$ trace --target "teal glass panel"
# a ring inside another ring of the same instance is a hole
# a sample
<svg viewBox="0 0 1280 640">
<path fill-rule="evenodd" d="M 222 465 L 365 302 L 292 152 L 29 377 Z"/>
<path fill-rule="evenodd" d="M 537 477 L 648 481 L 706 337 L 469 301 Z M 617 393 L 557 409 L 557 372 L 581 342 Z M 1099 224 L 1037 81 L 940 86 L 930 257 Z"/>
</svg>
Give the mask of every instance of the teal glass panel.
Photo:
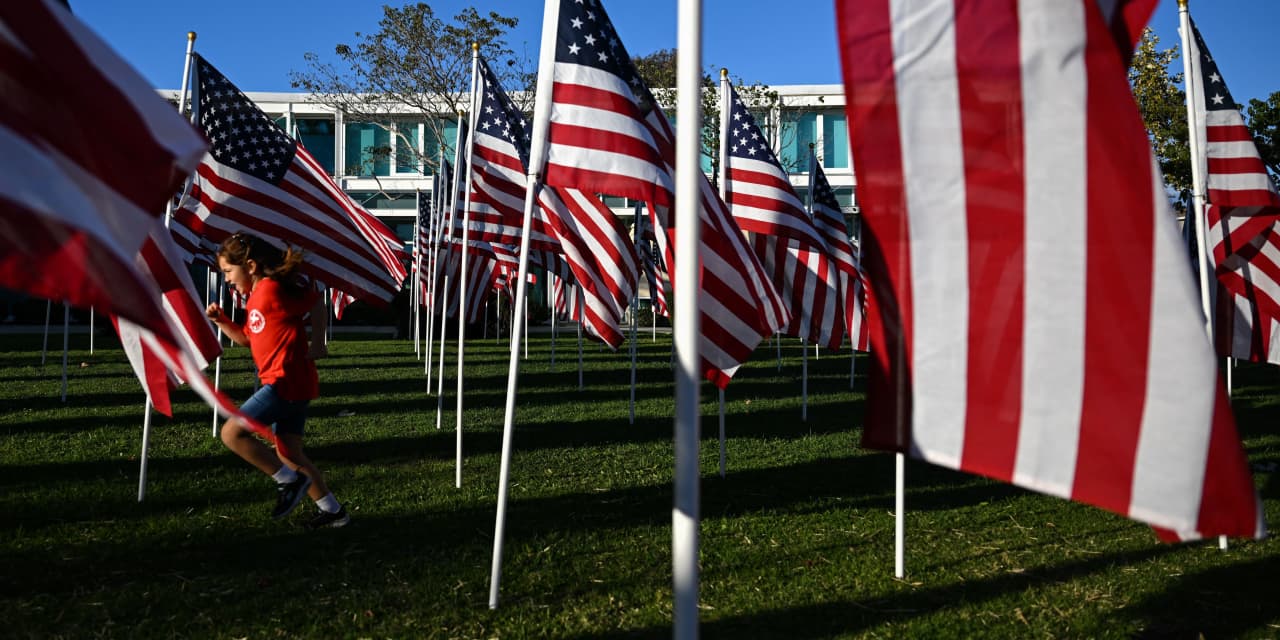
<svg viewBox="0 0 1280 640">
<path fill-rule="evenodd" d="M 417 122 L 406 122 L 397 122 L 397 130 L 398 134 L 395 141 L 396 149 L 396 173 L 422 173 L 420 157 L 418 151 L 421 139 L 421 124 Z"/>
<path fill-rule="evenodd" d="M 838 111 L 825 111 L 823 115 L 823 151 L 822 155 L 824 168 L 836 168 L 845 169 L 849 167 L 848 131 L 845 113 Z"/>
<path fill-rule="evenodd" d="M 808 171 L 809 146 L 817 141 L 817 112 L 788 111 L 783 113 L 780 129 L 780 140 L 781 144 L 779 160 L 785 170 L 791 173 L 803 173 Z"/>
<path fill-rule="evenodd" d="M 330 175 L 334 175 L 336 150 L 336 131 L 333 119 L 327 118 L 295 117 L 294 121 L 299 138 L 307 150 Z"/>
<path fill-rule="evenodd" d="M 345 152 L 346 174 L 362 176 L 390 176 L 390 162 L 391 140 L 390 134 L 385 124 L 381 125 L 372 123 L 350 123 L 345 126 L 346 145 Z"/>
</svg>

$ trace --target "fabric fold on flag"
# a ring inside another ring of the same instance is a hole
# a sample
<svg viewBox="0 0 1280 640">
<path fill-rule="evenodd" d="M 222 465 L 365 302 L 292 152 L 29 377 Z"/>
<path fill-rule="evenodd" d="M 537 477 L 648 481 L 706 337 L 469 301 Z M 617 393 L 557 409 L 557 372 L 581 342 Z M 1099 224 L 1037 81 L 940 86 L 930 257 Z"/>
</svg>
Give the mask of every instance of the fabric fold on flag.
<svg viewBox="0 0 1280 640">
<path fill-rule="evenodd" d="M 1203 323 L 1202 313 L 1123 62 L 1129 51 L 1112 36 L 1116 17 L 1150 16 L 1153 0 L 1108 1 L 1109 23 L 1095 0 L 990 2 L 959 0 L 863 2 L 838 0 L 837 25 L 863 223 L 866 268 L 873 290 L 872 362 L 864 445 L 911 453 L 914 457 L 1093 505 L 1191 538 L 1219 535 L 1259 537 L 1266 533 L 1256 492 Z"/>
<path fill-rule="evenodd" d="M 193 105 L 198 123 L 211 145 L 173 217 L 199 236 L 218 244 L 236 231 L 248 231 L 281 248 L 286 243 L 302 248 L 307 254 L 304 273 L 366 301 L 389 302 L 403 282 L 405 269 L 384 238 L 385 226 L 361 213 L 362 209 L 340 188 L 298 140 L 293 140 L 206 59 L 193 53 Z"/>
</svg>

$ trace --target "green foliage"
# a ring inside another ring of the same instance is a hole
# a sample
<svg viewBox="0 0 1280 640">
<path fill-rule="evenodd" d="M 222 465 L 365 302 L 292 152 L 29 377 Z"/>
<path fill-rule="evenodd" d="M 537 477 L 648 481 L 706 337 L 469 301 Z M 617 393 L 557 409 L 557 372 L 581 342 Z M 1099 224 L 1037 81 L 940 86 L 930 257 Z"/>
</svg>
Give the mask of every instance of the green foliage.
<svg viewBox="0 0 1280 640">
<path fill-rule="evenodd" d="M 1183 200 L 1188 198 L 1192 188 L 1192 180 L 1185 92 L 1177 86 L 1183 79 L 1183 74 L 1170 71 L 1169 66 L 1180 58 L 1177 48 L 1158 49 L 1160 39 L 1149 26 L 1144 31 L 1136 49 L 1129 71 L 1129 80 L 1167 186 Z"/>
<path fill-rule="evenodd" d="M 1250 99 L 1247 111 L 1247 120 L 1262 159 L 1269 171 L 1273 182 L 1280 184 L 1280 92 L 1273 92 L 1265 102 L 1257 99 Z"/>
<path fill-rule="evenodd" d="M 268 519 L 274 495 L 269 479 L 232 456 L 210 434 L 210 411 L 185 389 L 176 393 L 175 418 L 156 417 L 151 434 L 148 497 L 137 503 L 142 394 L 118 346 L 102 336 L 89 356 L 86 335 L 72 335 L 67 403 L 60 402 L 58 357 L 40 367 L 40 335 L 0 335 L 0 566 L 0 617 L 10 638 L 104 637 L 513 638 L 668 637 L 671 629 L 672 381 L 670 339 L 640 333 L 635 424 L 628 421 L 628 347 L 616 353 L 584 345 L 585 390 L 579 390 L 573 332 L 561 332 L 552 368 L 549 335 L 537 334 L 521 366 L 500 608 L 487 607 L 509 346 L 493 339 L 468 341 L 462 488 L 454 488 L 455 344 L 449 343 L 441 426 L 411 343 L 338 334 L 320 368 L 322 396 L 309 411 L 307 448 L 354 519 L 345 529 L 305 532 L 309 503 L 283 522 Z M 995 638 L 1274 637 L 1280 624 L 1273 586 L 1280 567 L 1280 541 L 1236 541 L 1224 552 L 1212 542 L 1160 545 L 1148 528 L 1100 510 L 911 461 L 907 466 L 906 580 L 893 579 L 893 457 L 858 448 L 865 395 L 849 389 L 849 356 L 809 353 L 809 421 L 800 421 L 800 347 L 788 338 L 779 370 L 773 344 L 763 344 L 726 391 L 727 471 L 718 476 L 716 390 L 706 385 L 703 393 L 700 618 L 707 638 L 974 637 Z M 1274 433 L 1280 410 L 1271 367 L 1241 365 L 1232 401 L 1272 525 L 1280 514 L 1280 437 Z M 231 347 L 222 364 L 222 387 L 239 400 L 253 391 L 247 350 Z"/>
<path fill-rule="evenodd" d="M 677 52 L 673 49 L 664 49 L 632 59 L 640 75 L 668 116 L 674 118 L 677 95 Z M 713 77 L 709 67 L 701 77 L 703 126 L 701 133 L 701 152 L 710 158 L 712 182 L 717 184 L 719 175 L 720 117 L 719 75 Z M 740 77 L 730 74 L 730 82 L 745 103 L 762 112 L 771 113 L 781 104 L 779 94 L 767 85 L 758 82 L 746 83 Z M 774 125 L 771 118 L 758 118 L 758 123 L 767 137 Z"/>
<path fill-rule="evenodd" d="M 355 44 L 338 43 L 334 50 L 341 64 L 337 66 L 324 62 L 316 53 L 304 54 L 309 69 L 290 73 L 292 86 L 312 93 L 319 101 L 343 112 L 348 121 L 375 123 L 384 126 L 387 113 L 455 114 L 466 109 L 470 86 L 473 42 L 511 92 L 532 88 L 535 77 L 526 58 L 517 55 L 506 41 L 507 34 L 519 21 L 493 11 L 483 14 L 470 7 L 462 10 L 448 22 L 438 17 L 429 4 L 420 2 L 399 7 L 384 6 L 378 32 L 369 34 L 355 33 Z M 444 138 L 444 120 L 427 119 L 437 140 Z M 419 160 L 434 168 L 437 159 L 429 157 Z M 386 156 L 391 149 L 371 149 Z"/>
</svg>

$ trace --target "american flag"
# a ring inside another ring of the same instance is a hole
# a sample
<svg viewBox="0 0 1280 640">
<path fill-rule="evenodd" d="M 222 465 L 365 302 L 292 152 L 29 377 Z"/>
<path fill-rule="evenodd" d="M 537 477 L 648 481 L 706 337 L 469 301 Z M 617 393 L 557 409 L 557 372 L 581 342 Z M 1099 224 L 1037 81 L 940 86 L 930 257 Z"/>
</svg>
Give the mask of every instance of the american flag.
<svg viewBox="0 0 1280 640">
<path fill-rule="evenodd" d="M 146 275 L 139 272 L 134 261 L 154 222 L 207 148 L 200 135 L 108 46 L 62 6 L 49 2 L 0 3 L 0 75 L 6 79 L 0 103 L 0 190 L 0 286 L 44 298 L 69 301 L 72 305 L 126 317 L 172 341 L 165 317 Z"/>
<path fill-rule="evenodd" d="M 622 318 L 636 285 L 637 271 L 634 246 L 616 218 L 598 196 L 573 189 L 548 188 L 541 188 L 531 230 L 531 250 L 557 251 L 564 256 L 584 290 L 587 330 L 615 349 L 623 342 Z M 480 58 L 477 91 L 480 98 L 473 154 L 474 182 L 472 215 L 478 214 L 476 203 L 487 209 L 501 210 L 502 222 L 487 227 L 503 229 L 501 233 L 482 236 L 492 242 L 515 245 L 519 243 L 527 178 L 529 146 L 528 123 L 509 98 L 484 60 Z"/>
<path fill-rule="evenodd" d="M 1204 157 L 1196 159 L 1200 175 L 1205 176 L 1209 202 L 1206 211 L 1210 256 L 1220 285 L 1216 290 L 1217 319 L 1215 332 L 1219 354 L 1242 359 L 1280 363 L 1280 239 L 1277 221 L 1280 216 L 1280 199 L 1250 133 L 1198 29 L 1188 17 L 1191 35 L 1187 60 L 1195 71 L 1189 74 L 1197 100 L 1194 106 L 1198 126 L 1195 134 Z"/>
<path fill-rule="evenodd" d="M 355 301 L 355 298 L 337 289 L 330 288 L 329 291 L 330 304 L 333 310 L 334 316 L 336 320 L 341 320 L 346 308 Z"/>
<path fill-rule="evenodd" d="M 649 202 L 651 215 L 664 232 L 656 234 L 668 267 L 674 270 L 670 216 L 674 190 L 674 137 L 671 126 L 638 74 L 603 7 L 595 0 L 559 3 L 552 94 L 553 107 L 548 137 L 549 146 L 545 176 L 546 184 L 627 197 Z M 700 182 L 700 255 L 704 256 L 701 270 L 702 290 L 700 352 L 705 375 L 722 389 L 766 334 L 777 332 L 789 319 L 785 306 L 722 201 L 705 178 Z"/>
<path fill-rule="evenodd" d="M 1124 66 L 1134 40 L 1118 51 L 1116 31 L 1135 37 L 1142 24 L 1117 21 L 1149 18 L 1155 0 L 1107 1 L 1108 21 L 1096 0 L 1019 0 L 1014 3 L 949 0 L 921 4 L 838 1 L 837 19 L 847 104 L 864 218 L 865 267 L 873 287 L 872 371 L 863 443 L 1101 507 L 1189 538 L 1222 534 L 1253 537 L 1265 532 L 1254 486 L 1204 329 L 1198 300 Z"/>
<path fill-rule="evenodd" d="M 663 263 L 652 224 L 645 215 L 638 211 L 635 218 L 635 230 L 637 251 L 642 269 L 649 285 L 651 306 L 655 314 L 670 318 L 669 307 L 667 303 L 666 289 L 670 279 L 669 275 Z"/>
<path fill-rule="evenodd" d="M 136 259 L 138 270 L 147 277 L 150 290 L 159 292 L 161 304 L 182 342 L 183 351 L 189 354 L 195 366 L 201 369 L 222 353 L 222 348 L 207 319 L 199 296 L 195 290 L 180 251 L 173 242 L 169 232 L 161 221 L 154 221 L 151 231 Z M 184 381 L 170 374 L 159 356 L 152 351 L 142 339 L 141 330 L 137 325 L 112 317 L 126 355 L 156 409 L 164 415 L 172 416 L 169 391 Z"/>
<path fill-rule="evenodd" d="M 822 237 L 839 275 L 840 302 L 846 325 L 846 332 L 854 349 L 867 352 L 869 346 L 869 328 L 866 319 L 866 281 L 860 265 L 860 252 L 853 237 L 849 234 L 843 213 L 835 194 L 811 148 L 809 186 L 812 196 L 812 210 L 815 226 Z"/>
<path fill-rule="evenodd" d="M 403 281 L 403 270 L 391 267 L 397 260 L 375 226 L 359 213 L 359 207 L 339 188 L 301 144 L 292 139 L 213 66 L 199 55 L 193 55 L 194 107 L 202 130 L 212 145 L 174 217 L 201 236 L 217 243 L 240 229 L 251 232 L 279 246 L 287 242 L 308 252 L 304 270 L 308 275 L 364 299 L 391 300 Z"/>
<path fill-rule="evenodd" d="M 721 142 L 726 166 L 725 200 L 739 226 L 748 233 L 757 256 L 787 303 L 791 318 L 784 333 L 833 349 L 838 348 L 844 337 L 845 326 L 840 307 L 839 276 L 824 242 L 762 131 L 732 86 L 728 86 L 724 114 L 727 119 L 727 134 Z"/>
</svg>

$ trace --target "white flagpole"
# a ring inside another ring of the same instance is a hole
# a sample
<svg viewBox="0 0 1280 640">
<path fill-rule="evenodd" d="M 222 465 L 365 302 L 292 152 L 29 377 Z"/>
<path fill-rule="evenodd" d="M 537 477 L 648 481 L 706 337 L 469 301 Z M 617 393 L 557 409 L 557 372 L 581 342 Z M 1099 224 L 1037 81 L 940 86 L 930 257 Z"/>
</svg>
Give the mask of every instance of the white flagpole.
<svg viewBox="0 0 1280 640">
<path fill-rule="evenodd" d="M 529 319 L 529 311 L 527 301 L 524 307 L 523 319 L 524 325 L 524 336 L 528 337 Z M 523 342 L 524 346 L 524 359 L 528 359 L 528 341 L 526 338 Z"/>
<path fill-rule="evenodd" d="M 215 359 L 215 367 L 214 388 L 216 392 L 220 387 L 221 353 Z M 219 307 L 222 307 L 224 302 L 224 288 L 219 281 L 219 276 L 215 274 L 214 279 L 218 294 L 218 301 Z M 218 438 L 218 409 L 214 407 L 212 417 L 212 437 Z M 220 343 L 222 342 L 222 331 L 218 329 L 217 337 Z"/>
<path fill-rule="evenodd" d="M 483 331 L 482 338 L 487 340 L 487 314 L 489 303 L 487 297 L 484 303 L 482 315 L 483 319 L 482 323 L 483 325 Z"/>
<path fill-rule="evenodd" d="M 853 390 L 855 385 L 855 374 L 857 346 L 857 336 L 851 333 L 849 337 L 851 353 L 850 360 L 850 379 L 849 377 L 850 390 Z M 862 250 L 861 225 L 861 217 L 859 216 L 855 229 L 858 250 L 856 257 L 859 272 L 861 269 Z M 865 314 L 865 303 L 860 310 Z M 863 322 L 866 321 L 864 317 Z"/>
<path fill-rule="evenodd" d="M 415 221 L 413 235 L 413 242 L 414 276 L 412 282 L 412 287 L 410 303 L 412 308 L 411 315 L 411 320 L 413 324 L 413 338 L 416 358 L 422 356 L 419 339 L 420 335 L 420 288 L 422 264 L 421 258 L 423 249 L 420 245 L 421 206 L 421 193 L 420 189 L 415 189 Z"/>
<path fill-rule="evenodd" d="M 1197 243 L 1199 287 L 1206 331 L 1211 345 L 1213 341 L 1213 317 L 1210 296 L 1210 286 L 1205 217 L 1206 194 L 1205 183 L 1202 167 L 1205 151 L 1200 145 L 1200 131 L 1203 125 L 1198 120 L 1197 105 L 1202 104 L 1203 97 L 1199 93 L 1203 90 L 1199 78 L 1199 60 L 1195 60 L 1190 45 L 1192 36 L 1187 0 L 1179 0 L 1180 32 L 1184 65 L 1184 72 L 1189 133 L 1189 148 L 1192 160 L 1193 191 L 1192 196 Z M 1227 536 L 1219 536 L 1219 547 L 1225 550 L 1228 546 Z"/>
<path fill-rule="evenodd" d="M 900 579 L 905 577 L 905 455 L 899 452 L 895 457 L 895 573 L 895 577 Z"/>
<path fill-rule="evenodd" d="M 89 313 L 89 352 L 92 356 L 94 352 L 94 307 L 91 306 Z"/>
<path fill-rule="evenodd" d="M 495 298 L 495 343 L 500 343 L 502 323 L 501 295 L 497 295 Z"/>
<path fill-rule="evenodd" d="M 437 382 L 437 406 L 436 429 L 441 429 L 443 398 L 443 380 L 447 312 L 449 306 L 449 280 L 447 268 L 443 270 L 441 290 L 440 321 L 440 346 Z M 450 192 L 444 203 L 447 208 L 444 226 L 441 231 L 442 237 L 441 247 L 448 247 L 452 245 L 454 218 L 457 212 L 455 204 L 458 182 L 461 178 L 461 167 L 455 167 L 453 178 L 449 186 Z M 459 111 L 458 126 L 458 137 L 455 146 L 455 165 L 459 164 L 461 153 L 461 140 L 464 114 Z M 447 255 L 451 255 L 451 247 Z M 446 258 L 442 256 L 438 261 Z M 470 131 L 467 138 L 470 139 Z"/>
<path fill-rule="evenodd" d="M 635 418 L 636 372 L 637 348 L 638 308 L 639 288 L 638 284 L 633 290 L 633 296 L 631 306 L 631 335 L 630 356 L 631 360 L 630 383 L 629 419 L 629 424 L 634 424 Z M 634 234 L 638 245 L 642 221 L 641 203 L 637 202 L 634 205 Z"/>
<path fill-rule="evenodd" d="M 137 502 L 143 502 L 146 492 L 148 460 L 149 440 L 151 427 L 152 405 L 150 395 L 148 394 L 145 401 L 141 450 L 140 459 L 140 470 Z"/>
<path fill-rule="evenodd" d="M 676 267 L 677 320 L 675 340 L 679 366 L 676 371 L 675 464 L 673 523 L 673 635 L 676 640 L 690 640 L 698 637 L 699 549 L 700 498 L 699 493 L 699 396 L 701 375 L 699 345 L 700 326 L 698 267 L 700 221 L 698 188 L 702 177 L 699 166 L 701 125 L 702 0 L 680 0 L 678 4 L 678 27 L 677 50 L 681 52 L 678 60 L 677 81 L 678 100 L 676 121 L 680 123 L 676 145 Z"/>
<path fill-rule="evenodd" d="M 728 141 L 730 137 L 730 113 L 731 109 L 730 94 L 730 85 L 727 68 L 721 68 L 719 92 L 720 118 L 718 189 L 721 199 L 727 201 L 726 197 L 730 158 L 728 150 Z M 725 475 L 726 460 L 727 454 L 725 419 L 725 394 L 723 389 L 718 389 L 718 400 L 719 474 L 722 479 Z"/>
<path fill-rule="evenodd" d="M 474 147 L 474 133 L 468 136 L 465 167 L 457 170 L 465 172 L 466 189 L 464 195 L 463 219 L 459 282 L 459 297 L 457 351 L 456 422 L 455 432 L 456 436 L 455 487 L 461 489 L 462 477 L 463 409 L 465 331 L 467 319 L 467 260 L 469 252 L 469 208 L 472 185 L 472 162 Z M 468 132 L 474 132 L 477 117 L 476 94 L 475 89 L 477 82 L 478 66 L 478 43 L 472 43 L 472 67 L 469 121 Z"/>
<path fill-rule="evenodd" d="M 575 285 L 573 292 L 574 297 L 579 314 L 579 318 L 576 323 L 577 329 L 577 345 L 578 367 L 578 388 L 580 391 L 584 389 L 583 370 L 583 332 L 582 305 L 584 302 L 582 298 L 580 285 Z"/>
<path fill-rule="evenodd" d="M 47 357 L 47 349 L 49 329 L 51 316 L 52 300 L 47 300 L 46 315 L 44 326 L 44 330 L 42 346 L 41 366 L 43 367 L 46 363 Z"/>
<path fill-rule="evenodd" d="M 551 342 L 550 365 L 550 370 L 554 371 L 555 367 L 555 353 L 557 333 L 557 315 L 555 305 L 554 285 L 558 277 L 553 274 L 548 273 L 548 290 L 551 300 L 550 304 L 552 327 Z"/>
<path fill-rule="evenodd" d="M 782 339 L 780 334 L 775 333 L 773 337 L 775 344 L 777 356 L 777 370 L 780 371 L 782 370 L 781 343 Z"/>
<path fill-rule="evenodd" d="M 803 338 L 801 338 L 802 364 L 802 410 L 801 412 L 802 422 L 807 422 L 808 377 L 808 364 L 807 349 L 803 343 Z"/>
<path fill-rule="evenodd" d="M 70 308 L 68 303 L 64 300 L 64 338 L 62 362 L 61 401 L 65 404 L 67 395 L 67 368 L 69 345 L 69 330 Z"/>
</svg>

